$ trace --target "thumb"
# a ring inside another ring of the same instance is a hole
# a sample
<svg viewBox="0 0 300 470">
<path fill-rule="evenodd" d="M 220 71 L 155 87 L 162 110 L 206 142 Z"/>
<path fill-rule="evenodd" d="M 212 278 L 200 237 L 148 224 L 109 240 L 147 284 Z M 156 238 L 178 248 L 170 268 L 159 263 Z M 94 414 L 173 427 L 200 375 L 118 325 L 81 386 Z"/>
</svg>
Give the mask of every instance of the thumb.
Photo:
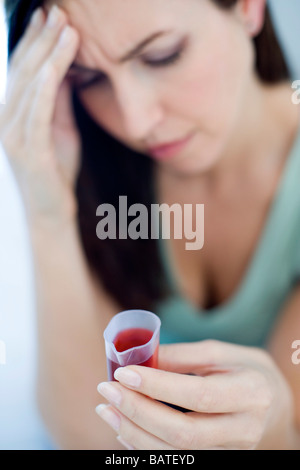
<svg viewBox="0 0 300 470">
<path fill-rule="evenodd" d="M 159 369 L 177 373 L 203 375 L 208 375 L 212 373 L 231 371 L 233 365 L 236 365 L 236 361 L 239 356 L 239 346 L 233 345 L 212 340 L 204 340 L 206 341 L 161 345 L 159 349 Z"/>
</svg>

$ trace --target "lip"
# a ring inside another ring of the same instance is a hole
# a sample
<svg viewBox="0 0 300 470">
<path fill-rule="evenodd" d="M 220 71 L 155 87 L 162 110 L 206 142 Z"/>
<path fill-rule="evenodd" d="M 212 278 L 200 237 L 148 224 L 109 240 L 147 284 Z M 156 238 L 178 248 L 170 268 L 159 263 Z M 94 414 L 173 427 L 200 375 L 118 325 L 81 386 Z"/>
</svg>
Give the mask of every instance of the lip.
<svg viewBox="0 0 300 470">
<path fill-rule="evenodd" d="M 190 140 L 193 134 L 189 134 L 188 136 L 180 140 L 175 141 L 160 145 L 161 146 L 152 147 L 148 148 L 148 152 L 155 158 L 161 160 L 173 157 L 179 153 L 186 145 Z"/>
</svg>

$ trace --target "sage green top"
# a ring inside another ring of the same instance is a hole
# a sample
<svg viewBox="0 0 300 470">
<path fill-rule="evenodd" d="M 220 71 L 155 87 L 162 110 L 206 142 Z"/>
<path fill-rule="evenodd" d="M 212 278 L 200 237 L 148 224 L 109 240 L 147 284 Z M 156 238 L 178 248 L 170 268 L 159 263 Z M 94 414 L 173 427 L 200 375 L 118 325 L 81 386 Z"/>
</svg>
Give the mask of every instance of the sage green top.
<svg viewBox="0 0 300 470">
<path fill-rule="evenodd" d="M 278 317 L 282 311 L 285 303 L 293 288 L 298 282 L 300 274 L 300 128 L 286 163 L 270 210 L 254 254 L 246 272 L 240 283 L 237 291 L 224 303 L 207 311 L 197 308 L 180 294 L 172 268 L 172 261 L 168 256 L 166 241 L 160 237 L 159 248 L 168 280 L 173 293 L 169 298 L 158 303 L 156 310 L 162 321 L 161 338 L 161 343 L 187 342 L 208 339 L 215 339 L 228 342 L 252 346 L 264 347 Z"/>
</svg>

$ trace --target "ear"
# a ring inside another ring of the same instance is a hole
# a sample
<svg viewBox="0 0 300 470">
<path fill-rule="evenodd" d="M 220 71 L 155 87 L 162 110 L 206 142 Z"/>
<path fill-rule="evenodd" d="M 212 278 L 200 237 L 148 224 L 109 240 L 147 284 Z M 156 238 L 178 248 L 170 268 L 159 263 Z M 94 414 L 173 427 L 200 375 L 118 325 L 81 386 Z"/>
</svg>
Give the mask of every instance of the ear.
<svg viewBox="0 0 300 470">
<path fill-rule="evenodd" d="M 261 31 L 263 27 L 265 18 L 265 13 L 267 0 L 239 0 L 237 7 L 237 12 L 243 24 L 244 24 L 245 30 L 250 37 L 254 37 L 258 35 Z"/>
</svg>

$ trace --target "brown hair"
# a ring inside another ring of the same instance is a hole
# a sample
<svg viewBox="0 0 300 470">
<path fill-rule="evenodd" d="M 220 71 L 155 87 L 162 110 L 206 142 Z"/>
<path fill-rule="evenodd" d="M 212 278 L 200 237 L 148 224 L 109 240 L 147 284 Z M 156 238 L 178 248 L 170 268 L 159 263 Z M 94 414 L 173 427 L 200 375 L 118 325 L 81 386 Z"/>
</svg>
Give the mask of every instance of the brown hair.
<svg viewBox="0 0 300 470">
<path fill-rule="evenodd" d="M 77 183 L 78 219 L 83 248 L 89 264 L 92 270 L 113 298 L 119 303 L 121 308 L 138 308 L 155 309 L 156 303 L 170 294 L 170 289 L 163 270 L 156 240 L 130 240 L 99 240 L 96 236 L 96 208 L 103 203 L 110 203 L 117 207 L 119 203 L 119 195 L 126 195 L 128 199 L 128 206 L 137 203 L 145 204 L 150 215 L 151 204 L 156 200 L 153 188 L 153 179 L 154 161 L 127 148 L 108 134 L 87 114 L 78 97 L 74 91 L 73 99 L 74 111 L 82 141 L 82 166 Z M 254 40 L 256 55 L 256 70 L 262 81 L 268 83 L 275 83 L 289 79 L 288 69 L 274 30 L 268 8 L 267 7 L 264 25 L 261 32 Z M 6 0 L 5 5 L 8 23 L 8 52 L 10 56 L 25 30 L 33 11 L 45 2 L 42 0 Z M 240 0 L 211 0 L 221 8 L 230 9 Z"/>
</svg>

